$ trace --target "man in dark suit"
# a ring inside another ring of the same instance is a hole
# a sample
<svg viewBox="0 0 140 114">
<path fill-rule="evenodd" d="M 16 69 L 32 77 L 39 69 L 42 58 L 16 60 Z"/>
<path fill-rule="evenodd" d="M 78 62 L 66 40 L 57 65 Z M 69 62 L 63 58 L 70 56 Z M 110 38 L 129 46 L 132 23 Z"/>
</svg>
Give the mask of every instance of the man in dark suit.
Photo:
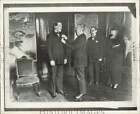
<svg viewBox="0 0 140 114">
<path fill-rule="evenodd" d="M 56 22 L 58 23 L 55 23 L 53 27 L 53 31 L 48 35 L 48 53 L 51 69 L 51 74 L 52 72 L 51 78 L 52 92 L 52 96 L 55 97 L 56 97 L 56 92 L 61 94 L 64 95 L 63 88 L 63 65 L 67 63 L 67 61 L 65 53 L 65 48 L 64 50 L 65 45 L 61 42 L 63 36 L 66 36 L 61 33 L 62 29 L 62 23 L 60 22 Z"/>
<path fill-rule="evenodd" d="M 94 80 L 97 86 L 99 83 L 100 66 L 100 61 L 101 63 L 103 56 L 102 58 L 103 54 L 102 51 L 102 47 L 103 47 L 101 42 L 99 38 L 98 39 L 97 30 L 96 26 L 92 26 L 90 30 L 91 36 L 92 37 L 89 37 L 87 44 L 87 49 L 88 63 L 88 67 L 89 81 L 90 79 L 89 84 L 90 87 L 94 82 Z M 95 80 L 94 78 L 95 76 Z"/>
<path fill-rule="evenodd" d="M 80 100 L 86 93 L 86 89 L 85 74 L 85 68 L 87 65 L 87 60 L 86 45 L 86 37 L 84 33 L 85 26 L 81 24 L 82 25 L 77 25 L 76 34 L 77 36 L 74 41 L 70 44 L 64 40 L 62 42 L 68 46 L 72 48 L 72 58 L 73 66 L 75 70 L 76 75 L 78 80 L 80 92 L 80 94 L 75 97 L 77 99 L 75 100 Z"/>
</svg>

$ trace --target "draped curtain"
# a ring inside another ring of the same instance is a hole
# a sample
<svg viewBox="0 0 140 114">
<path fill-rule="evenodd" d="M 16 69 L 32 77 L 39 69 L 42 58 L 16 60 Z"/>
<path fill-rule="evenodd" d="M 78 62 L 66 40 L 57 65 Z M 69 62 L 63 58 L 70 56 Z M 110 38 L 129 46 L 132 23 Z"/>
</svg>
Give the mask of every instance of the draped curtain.
<svg viewBox="0 0 140 114">
<path fill-rule="evenodd" d="M 41 77 L 42 78 L 46 78 L 48 75 L 48 70 L 46 62 L 47 60 L 45 59 L 47 59 L 46 55 L 47 56 L 46 44 L 47 36 L 49 32 L 49 28 L 47 24 L 47 22 L 45 22 L 44 17 L 40 15 L 36 15 L 36 28 L 37 44 L 37 48 L 38 64 L 38 73 Z"/>
</svg>

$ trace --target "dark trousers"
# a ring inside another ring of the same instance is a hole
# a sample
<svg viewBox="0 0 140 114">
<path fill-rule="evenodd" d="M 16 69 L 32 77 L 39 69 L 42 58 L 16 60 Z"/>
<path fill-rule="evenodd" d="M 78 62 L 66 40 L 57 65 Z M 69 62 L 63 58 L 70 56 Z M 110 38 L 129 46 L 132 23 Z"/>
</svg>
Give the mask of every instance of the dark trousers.
<svg viewBox="0 0 140 114">
<path fill-rule="evenodd" d="M 119 58 L 118 56 L 118 58 L 111 61 L 108 61 L 107 64 L 107 69 L 106 74 L 108 77 L 108 82 L 109 80 L 108 85 L 109 83 L 114 84 L 120 84 L 121 82 L 121 78 L 123 77 L 121 77 L 123 69 L 123 63 L 122 58 Z"/>
<path fill-rule="evenodd" d="M 77 67 L 76 69 L 75 67 L 75 71 L 78 82 L 80 91 L 80 94 L 85 94 L 86 92 L 86 88 L 85 75 L 85 67 Z"/>
<path fill-rule="evenodd" d="M 51 66 L 52 72 L 51 79 L 51 83 L 52 93 L 55 94 L 57 90 L 58 92 L 63 91 L 63 65 L 57 65 L 52 67 Z"/>
<path fill-rule="evenodd" d="M 88 68 L 89 78 L 90 82 L 94 82 L 94 81 L 98 83 L 99 83 L 99 79 L 100 69 L 100 63 L 97 61 L 93 62 L 90 62 L 88 66 Z M 95 76 L 95 80 L 94 78 Z"/>
<path fill-rule="evenodd" d="M 117 61 L 119 62 L 115 61 L 113 61 L 111 64 L 111 83 L 114 84 L 120 84 L 121 82 L 121 78 L 123 67 L 122 65 L 123 61 L 121 62 Z"/>
</svg>

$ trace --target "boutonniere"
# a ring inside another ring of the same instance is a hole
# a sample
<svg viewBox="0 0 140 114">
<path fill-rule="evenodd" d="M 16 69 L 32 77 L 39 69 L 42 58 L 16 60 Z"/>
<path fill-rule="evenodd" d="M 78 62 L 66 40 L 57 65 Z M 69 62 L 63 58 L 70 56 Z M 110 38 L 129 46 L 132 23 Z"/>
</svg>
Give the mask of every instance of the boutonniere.
<svg viewBox="0 0 140 114">
<path fill-rule="evenodd" d="M 96 44 L 97 43 L 100 41 L 96 40 Z"/>
</svg>

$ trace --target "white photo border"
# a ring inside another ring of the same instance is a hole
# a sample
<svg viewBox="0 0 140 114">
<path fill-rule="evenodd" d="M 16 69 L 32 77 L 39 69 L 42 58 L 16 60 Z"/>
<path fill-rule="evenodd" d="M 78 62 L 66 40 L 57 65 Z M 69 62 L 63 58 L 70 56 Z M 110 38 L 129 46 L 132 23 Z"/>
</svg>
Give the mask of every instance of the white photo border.
<svg viewBox="0 0 140 114">
<path fill-rule="evenodd" d="M 93 7 L 95 6 L 84 7 L 80 7 L 72 6 L 68 7 L 62 6 L 57 7 L 57 6 L 57 2 L 56 5 L 54 1 L 53 5 L 54 3 L 56 6 L 52 7 L 42 7 L 40 6 L 44 4 L 43 3 L 47 4 L 51 4 L 51 2 L 45 2 L 41 1 L 36 2 L 31 0 L 22 2 L 16 1 L 15 0 L 15 4 L 14 4 L 14 0 L 11 2 L 7 0 L 8 1 L 5 1 L 1 2 L 1 17 L 3 17 L 1 20 L 1 32 L 0 37 L 1 35 L 0 44 L 0 51 L 2 52 L 0 56 L 1 63 L 0 65 L 1 75 L 0 79 L 1 83 L 1 110 L 8 110 L 13 109 L 18 110 L 31 110 L 29 109 L 35 110 L 56 108 L 60 109 L 67 108 L 83 108 L 81 109 L 88 108 L 108 108 L 117 109 L 120 107 L 136 107 L 138 108 L 140 106 L 138 101 L 140 100 L 139 95 L 139 91 L 140 87 L 139 82 L 140 84 L 139 69 L 139 15 L 139 4 L 137 0 L 132 0 L 131 2 L 128 0 L 120 0 L 124 3 L 127 1 L 127 3 L 136 3 L 136 10 L 137 16 L 136 21 L 137 25 L 136 29 L 137 37 L 134 42 L 137 42 L 135 46 L 135 50 L 136 58 L 134 62 L 133 60 L 133 64 L 132 69 L 133 67 L 132 77 L 135 75 L 137 78 L 137 90 L 135 87 L 136 80 L 132 79 L 132 83 L 134 87 L 132 87 L 133 100 L 131 101 L 121 101 L 94 102 L 46 102 L 48 103 L 40 102 L 11 102 L 9 98 L 9 86 L 10 88 L 9 81 L 9 56 L 8 58 L 9 52 L 9 19 L 8 17 L 9 13 L 16 12 L 28 12 L 35 13 L 48 12 L 130 12 L 129 8 L 126 6 L 99 6 Z M 31 3 L 36 4 L 37 8 L 32 6 L 27 9 L 26 5 L 33 4 Z M 19 3 L 20 5 L 25 4 L 25 7 L 16 7 Z M 6 79 L 8 83 L 4 83 Z M 11 7 L 8 6 L 12 5 L 16 5 Z M 136 98 L 134 94 L 136 94 L 137 98 Z M 108 0 L 111 1 L 113 0 Z"/>
</svg>

